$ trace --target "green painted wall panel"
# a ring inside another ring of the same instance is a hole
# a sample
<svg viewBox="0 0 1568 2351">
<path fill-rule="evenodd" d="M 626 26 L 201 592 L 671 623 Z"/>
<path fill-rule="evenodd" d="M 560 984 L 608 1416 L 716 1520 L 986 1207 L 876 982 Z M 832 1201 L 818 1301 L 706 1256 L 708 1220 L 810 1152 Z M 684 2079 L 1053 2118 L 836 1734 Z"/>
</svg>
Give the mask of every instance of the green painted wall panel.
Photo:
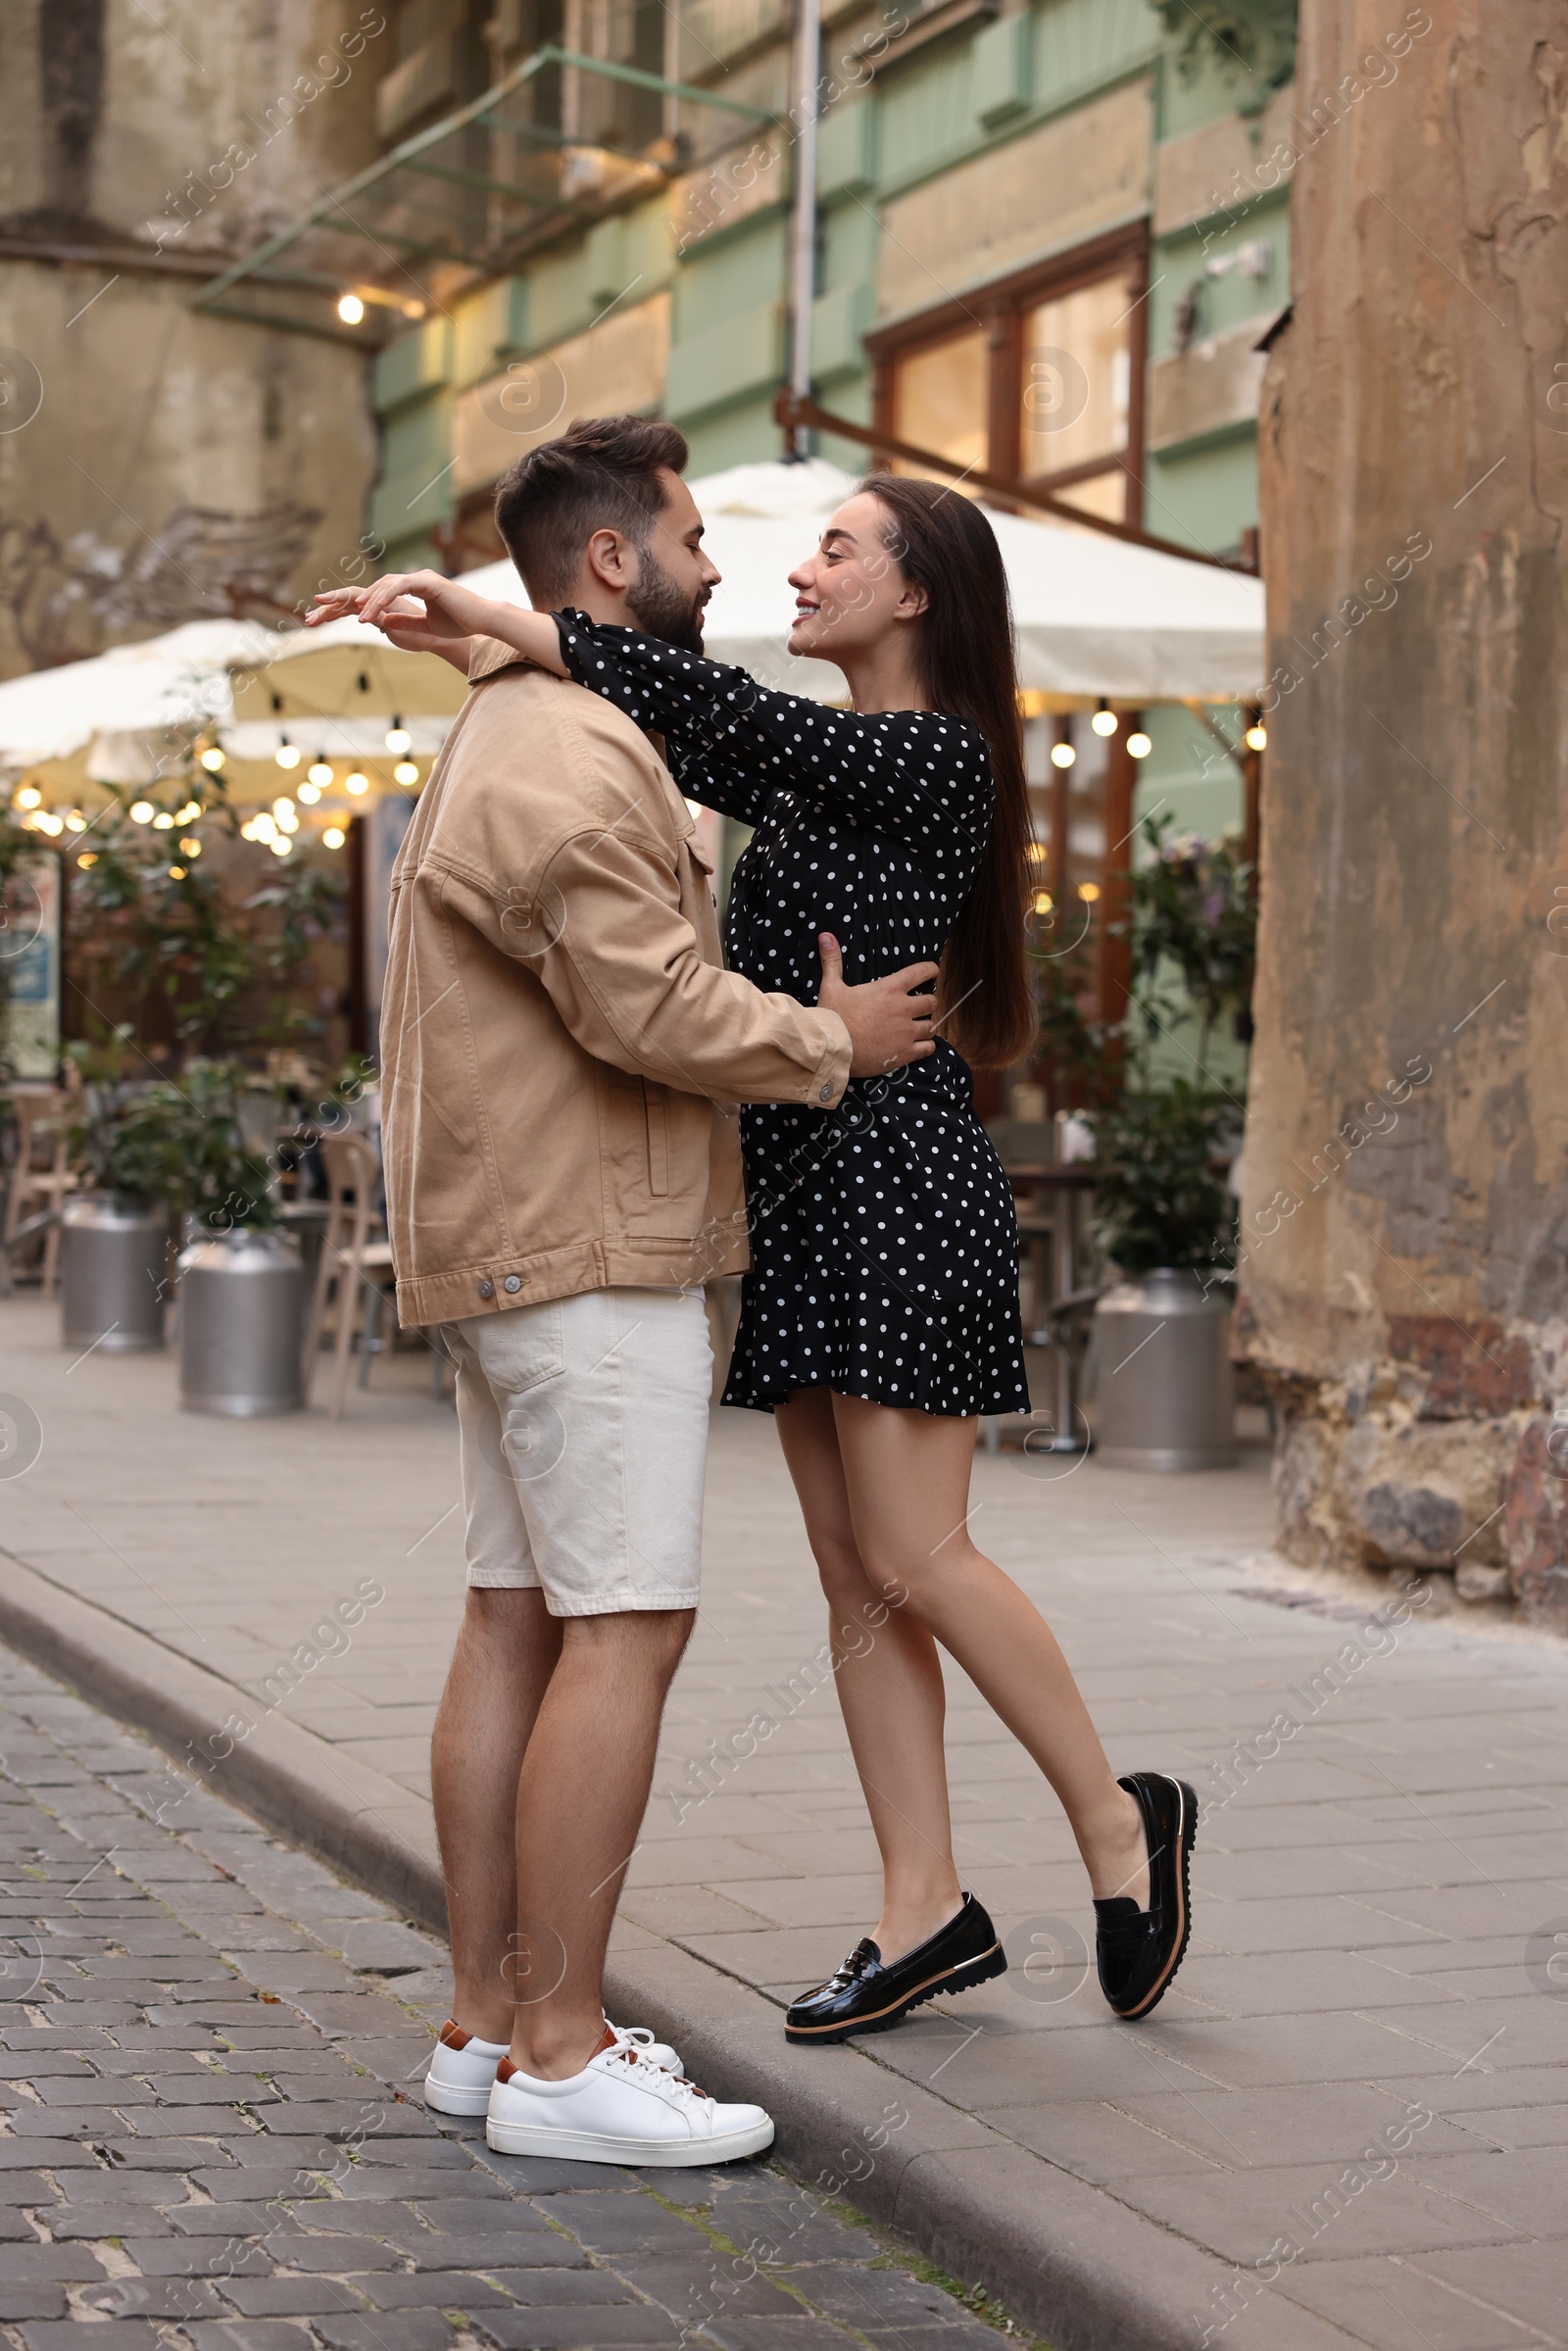
<svg viewBox="0 0 1568 2351">
<path fill-rule="evenodd" d="M 886 186 L 929 171 L 938 161 L 963 153 L 974 137 L 971 51 L 967 46 L 945 51 L 924 68 L 910 68 L 892 82 L 880 103 L 879 143 L 879 181 Z"/>
<path fill-rule="evenodd" d="M 677 341 L 686 341 L 755 307 L 762 294 L 782 295 L 785 283 L 786 225 L 782 216 L 772 213 L 710 252 L 700 250 L 680 267 L 675 281 L 674 331 Z"/>
<path fill-rule="evenodd" d="M 409 402 L 421 400 L 449 380 L 452 362 L 451 331 L 445 318 L 432 318 L 396 339 L 378 358 L 373 368 L 373 396 L 377 411 L 386 416 Z"/>
<path fill-rule="evenodd" d="M 1158 19 L 1143 0 L 1057 0 L 1035 11 L 1034 98 L 1042 106 L 1053 106 L 1098 83 L 1111 79 L 1150 55 L 1161 38 Z"/>
<path fill-rule="evenodd" d="M 772 388 L 765 394 L 688 427 L 684 426 L 691 448 L 690 474 L 694 479 L 741 464 L 776 458 L 781 454 L 782 438 L 771 414 Z"/>
<path fill-rule="evenodd" d="M 672 347 L 669 358 L 664 406 L 665 414 L 676 421 L 704 415 L 742 396 L 775 390 L 783 369 L 785 320 L 783 304 L 775 301 L 760 305 Z"/>
<path fill-rule="evenodd" d="M 1146 527 L 1156 533 L 1217 553 L 1237 547 L 1244 527 L 1257 524 L 1258 505 L 1255 431 L 1239 427 L 1235 439 L 1168 460 L 1150 458 L 1146 469 Z"/>
</svg>

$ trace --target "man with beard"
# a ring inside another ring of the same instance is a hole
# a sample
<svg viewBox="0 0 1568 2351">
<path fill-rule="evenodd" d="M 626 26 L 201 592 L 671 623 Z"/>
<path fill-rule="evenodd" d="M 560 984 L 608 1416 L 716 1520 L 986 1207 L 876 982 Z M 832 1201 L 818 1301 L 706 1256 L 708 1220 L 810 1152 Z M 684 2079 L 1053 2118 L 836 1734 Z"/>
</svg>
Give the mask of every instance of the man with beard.
<svg viewBox="0 0 1568 2351">
<path fill-rule="evenodd" d="M 643 2166 L 703 2164 L 759 2151 L 774 2133 L 760 2107 L 716 2104 L 682 2078 L 675 2052 L 604 2018 L 601 1973 L 614 1907 L 647 1803 L 662 1703 L 696 1613 L 711 1362 L 702 1285 L 748 1262 L 735 1104 L 752 1100 L 834 1105 L 849 1080 L 930 1053 L 930 962 L 852 990 L 830 968 L 814 1009 L 722 969 L 710 875 L 686 805 L 647 736 L 602 699 L 489 641 L 462 650 L 473 687 L 416 812 L 394 875 L 382 1039 L 387 1199 L 402 1320 L 438 1329 L 456 1363 L 469 1591 L 434 1733 L 431 1777 L 453 1940 L 456 1999 L 426 2079 L 427 2101 L 447 2113 L 484 2114 L 497 2149 Z M 702 610 L 717 578 L 683 473 L 687 444 L 667 423 L 627 417 L 585 421 L 520 460 L 498 488 L 496 522 L 537 609 L 568 607 L 700 650 Z M 461 583 L 420 572 L 377 584 L 373 607 L 396 643 L 454 655 L 473 623 Z M 324 600 L 316 619 L 364 603 L 354 591 Z"/>
</svg>

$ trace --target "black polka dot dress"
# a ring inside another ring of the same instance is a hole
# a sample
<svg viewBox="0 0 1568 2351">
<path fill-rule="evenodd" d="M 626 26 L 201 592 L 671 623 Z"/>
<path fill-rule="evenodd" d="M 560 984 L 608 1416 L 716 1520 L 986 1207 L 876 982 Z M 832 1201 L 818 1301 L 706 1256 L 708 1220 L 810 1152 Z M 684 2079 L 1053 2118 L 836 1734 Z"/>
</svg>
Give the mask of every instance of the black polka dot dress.
<svg viewBox="0 0 1568 2351">
<path fill-rule="evenodd" d="M 1028 1411 L 1018 1294 L 1018 1240 L 1010 1187 L 973 1106 L 970 1068 L 942 1038 L 933 1056 L 888 1076 L 853 1081 L 837 1106 L 749 1104 L 740 1113 L 753 1258 L 724 1402 L 766 1410 L 804 1387 L 946 1416 Z M 575 678 L 664 738 L 668 764 L 683 794 L 757 828 L 734 873 L 724 936 L 729 965 L 761 989 L 814 1004 L 820 981 L 817 933 L 836 935 L 851 984 L 940 956 L 978 867 L 994 787 L 988 749 L 977 728 L 943 713 L 852 714 L 762 689 L 745 670 L 708 661 L 662 640 L 562 614 L 562 650 Z"/>
</svg>

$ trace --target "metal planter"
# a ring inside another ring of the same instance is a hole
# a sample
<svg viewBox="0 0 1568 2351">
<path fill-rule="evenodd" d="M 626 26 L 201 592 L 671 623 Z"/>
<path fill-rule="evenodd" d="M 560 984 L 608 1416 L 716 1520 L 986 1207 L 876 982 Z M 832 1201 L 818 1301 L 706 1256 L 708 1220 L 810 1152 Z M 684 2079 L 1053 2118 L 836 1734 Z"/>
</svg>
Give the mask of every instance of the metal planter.
<svg viewBox="0 0 1568 2351">
<path fill-rule="evenodd" d="M 1095 1323 L 1096 1388 L 1099 1403 L 1096 1456 L 1102 1465 L 1157 1472 L 1233 1467 L 1238 1459 L 1234 1426 L 1234 1373 L 1229 1354 L 1230 1301 L 1219 1290 L 1205 1294 L 1194 1272 L 1162 1268 L 1115 1286 L 1098 1301 Z"/>
<path fill-rule="evenodd" d="M 305 1285 L 299 1243 L 290 1236 L 244 1230 L 193 1242 L 180 1255 L 180 1403 L 184 1410 L 228 1417 L 258 1417 L 291 1412 L 303 1406 L 302 1357 Z"/>
<path fill-rule="evenodd" d="M 107 1194 L 87 1194 L 65 1201 L 61 1240 L 62 1344 L 71 1348 L 110 1353 L 148 1351 L 163 1347 L 165 1299 L 168 1283 L 169 1220 L 165 1207 L 144 1205 Z"/>
</svg>

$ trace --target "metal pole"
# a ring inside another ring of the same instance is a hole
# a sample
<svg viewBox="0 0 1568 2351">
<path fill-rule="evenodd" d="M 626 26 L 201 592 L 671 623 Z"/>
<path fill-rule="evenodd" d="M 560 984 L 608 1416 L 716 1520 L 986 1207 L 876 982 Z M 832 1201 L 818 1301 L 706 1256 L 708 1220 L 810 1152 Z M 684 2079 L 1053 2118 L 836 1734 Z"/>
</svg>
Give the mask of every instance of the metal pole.
<svg viewBox="0 0 1568 2351">
<path fill-rule="evenodd" d="M 793 96 L 789 117 L 794 138 L 794 192 L 790 241 L 790 386 L 797 395 L 809 399 L 811 386 L 811 327 L 815 283 L 816 197 L 816 140 L 820 45 L 820 0 L 798 0 Z M 808 455 L 808 428 L 801 424 L 787 436 L 787 453 L 802 461 Z"/>
</svg>

